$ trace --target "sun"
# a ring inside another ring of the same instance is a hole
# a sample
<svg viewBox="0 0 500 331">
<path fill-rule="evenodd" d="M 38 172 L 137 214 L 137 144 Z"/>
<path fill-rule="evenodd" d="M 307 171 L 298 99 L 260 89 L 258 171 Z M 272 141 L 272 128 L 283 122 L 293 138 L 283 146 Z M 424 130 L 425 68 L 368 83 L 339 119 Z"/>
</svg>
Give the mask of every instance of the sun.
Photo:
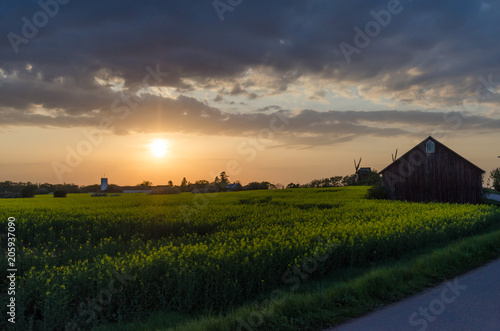
<svg viewBox="0 0 500 331">
<path fill-rule="evenodd" d="M 152 153 L 155 157 L 160 158 L 166 155 L 167 151 L 167 148 L 168 144 L 166 140 L 160 139 L 156 139 L 149 145 Z"/>
</svg>

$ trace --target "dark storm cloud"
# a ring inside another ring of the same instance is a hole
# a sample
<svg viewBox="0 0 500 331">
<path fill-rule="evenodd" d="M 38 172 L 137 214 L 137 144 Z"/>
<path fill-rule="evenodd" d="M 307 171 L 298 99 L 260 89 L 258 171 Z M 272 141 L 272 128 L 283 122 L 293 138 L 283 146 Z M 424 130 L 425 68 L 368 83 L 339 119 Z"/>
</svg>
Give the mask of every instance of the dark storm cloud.
<svg viewBox="0 0 500 331">
<path fill-rule="evenodd" d="M 500 81 L 500 45 L 497 41 L 500 30 L 500 4 L 496 1 L 400 1 L 401 10 L 369 43 L 351 56 L 352 62 L 348 64 L 339 45 L 343 42 L 354 46 L 355 26 L 364 31 L 366 23 L 375 20 L 370 11 L 386 10 L 390 1 L 326 1 L 314 0 L 244 1 L 233 10 L 225 12 L 222 23 L 211 1 L 70 1 L 66 0 L 38 31 L 24 43 L 18 44 L 18 53 L 12 49 L 12 32 L 23 38 L 23 26 L 42 10 L 36 1 L 3 1 L 0 7 L 3 17 L 0 23 L 0 107 L 3 125 L 44 123 L 49 120 L 33 113 L 33 104 L 56 111 L 51 118 L 55 126 L 82 125 L 109 111 L 109 105 L 119 96 L 107 86 L 99 85 L 94 78 L 104 72 L 110 77 L 119 77 L 131 92 L 140 89 L 148 66 L 170 73 L 155 84 L 177 88 L 179 92 L 196 90 L 187 80 L 203 85 L 212 80 L 226 81 L 229 87 L 215 101 L 221 101 L 227 96 L 244 96 L 250 100 L 262 96 L 249 91 L 248 87 L 258 83 L 239 84 L 238 78 L 251 68 L 266 68 L 275 74 L 275 94 L 287 90 L 287 85 L 304 76 L 327 78 L 336 83 L 378 87 L 376 93 L 388 93 L 399 99 L 416 100 L 420 92 L 432 91 L 431 97 L 445 104 L 458 102 L 466 95 L 474 92 L 478 84 L 477 77 L 493 74 L 493 81 Z M 145 130 L 161 116 L 170 120 L 171 124 L 164 124 L 165 130 L 234 134 L 255 130 L 265 123 L 269 114 L 237 114 L 225 113 L 190 98 L 164 99 L 150 96 L 139 107 L 142 120 L 132 123 L 133 116 L 120 124 L 125 131 Z M 435 125 L 444 122 L 440 112 L 316 112 L 312 110 L 296 114 L 290 125 L 296 135 L 310 133 L 341 137 L 348 134 L 396 135 L 406 133 L 405 129 L 381 128 L 361 122 L 386 123 L 397 120 L 404 124 Z M 472 118 L 471 122 L 483 127 L 483 117 Z M 443 92 L 452 86 L 454 95 Z M 40 2 L 55 4 L 57 0 L 43 0 Z M 315 98 L 322 98 L 325 92 L 317 92 Z M 498 103 L 500 98 L 490 98 L 489 102 Z M 31 73 L 26 70 L 26 64 L 32 65 Z M 497 127 L 495 120 L 487 125 Z M 186 116 L 195 122 L 185 121 Z"/>
<path fill-rule="evenodd" d="M 272 105 L 268 106 L 265 107 L 261 108 L 260 108 L 255 111 L 259 112 L 265 112 L 273 110 L 276 111 L 282 109 L 280 106 L 276 105 Z"/>
<path fill-rule="evenodd" d="M 226 12 L 224 22 L 220 22 L 211 1 L 105 1 L 72 1 L 59 7 L 59 13 L 48 22 L 28 44 L 19 46 L 19 53 L 15 54 L 7 37 L 8 32 L 21 33 L 23 15 L 31 21 L 34 14 L 42 9 L 33 1 L 2 2 L 4 18 L 0 24 L 2 35 L 0 46 L 1 67 L 8 71 L 24 67 L 27 61 L 38 67 L 46 79 L 69 75 L 83 83 L 98 68 L 107 68 L 122 75 L 130 85 L 136 83 L 144 77 L 144 66 L 158 64 L 172 75 L 164 84 L 179 84 L 179 77 L 231 77 L 254 65 L 267 65 L 281 72 L 295 69 L 306 72 L 327 73 L 324 68 L 339 69 L 331 75 L 341 78 L 365 79 L 403 68 L 417 66 L 426 73 L 424 80 L 434 82 L 497 69 L 499 65 L 497 36 L 500 31 L 498 2 L 488 1 L 401 1 L 402 13 L 392 16 L 390 24 L 358 55 L 353 55 L 353 64 L 348 66 L 339 47 L 340 42 L 353 43 L 355 25 L 363 30 L 366 23 L 374 19 L 369 12 L 385 10 L 389 1 L 274 1 L 270 2 L 260 1 L 242 3 L 231 12 Z M 399 82 L 391 89 L 404 88 L 403 82 Z M 411 80 L 405 85 L 418 84 L 419 80 Z"/>
</svg>

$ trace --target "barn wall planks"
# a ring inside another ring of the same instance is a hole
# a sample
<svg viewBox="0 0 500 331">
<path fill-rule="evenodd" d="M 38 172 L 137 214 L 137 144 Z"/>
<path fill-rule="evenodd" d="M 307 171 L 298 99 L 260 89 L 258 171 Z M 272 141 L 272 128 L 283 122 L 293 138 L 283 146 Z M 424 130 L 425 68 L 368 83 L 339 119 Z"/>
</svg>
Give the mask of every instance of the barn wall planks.
<svg viewBox="0 0 500 331">
<path fill-rule="evenodd" d="M 383 178 L 383 186 L 388 189 L 390 198 L 396 200 L 402 200 L 418 202 L 422 201 L 427 202 L 434 201 L 456 203 L 482 203 L 482 175 L 484 171 L 433 138 L 429 137 L 381 171 Z M 426 153 L 426 144 L 430 139 L 435 143 L 435 152 L 431 153 Z"/>
</svg>

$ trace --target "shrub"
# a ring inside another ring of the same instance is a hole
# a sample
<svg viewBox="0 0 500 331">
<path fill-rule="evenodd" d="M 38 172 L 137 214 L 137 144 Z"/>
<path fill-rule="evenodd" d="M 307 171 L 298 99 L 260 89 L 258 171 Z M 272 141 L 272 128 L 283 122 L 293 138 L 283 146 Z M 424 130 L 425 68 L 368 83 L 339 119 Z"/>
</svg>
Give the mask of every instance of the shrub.
<svg viewBox="0 0 500 331">
<path fill-rule="evenodd" d="M 371 170 L 365 177 L 365 179 L 361 182 L 358 184 L 369 186 L 375 186 L 382 183 L 382 179 L 379 173 L 375 170 Z"/>
<path fill-rule="evenodd" d="M 498 191 L 500 191 L 500 168 L 494 169 L 496 170 L 491 171 L 490 175 L 493 180 L 493 188 Z"/>
<path fill-rule="evenodd" d="M 35 196 L 35 192 L 37 188 L 35 185 L 28 185 L 22 189 L 21 192 L 21 196 L 24 198 L 31 198 Z"/>
<path fill-rule="evenodd" d="M 265 190 L 269 189 L 271 183 L 263 181 L 265 182 L 252 182 L 245 186 L 244 190 Z"/>
<path fill-rule="evenodd" d="M 56 190 L 53 194 L 54 198 L 65 198 L 67 196 L 67 192 L 62 190 Z"/>
<path fill-rule="evenodd" d="M 39 188 L 35 190 L 35 195 L 44 195 L 49 194 L 49 191 L 45 188 Z"/>
<path fill-rule="evenodd" d="M 367 196 L 368 199 L 388 199 L 389 197 L 389 193 L 387 189 L 383 187 L 381 183 L 380 182 L 373 185 L 368 189 Z"/>
<path fill-rule="evenodd" d="M 0 193 L 0 199 L 3 198 L 7 199 L 16 198 L 22 198 L 21 193 L 17 192 L 2 192 L 4 193 Z"/>
</svg>

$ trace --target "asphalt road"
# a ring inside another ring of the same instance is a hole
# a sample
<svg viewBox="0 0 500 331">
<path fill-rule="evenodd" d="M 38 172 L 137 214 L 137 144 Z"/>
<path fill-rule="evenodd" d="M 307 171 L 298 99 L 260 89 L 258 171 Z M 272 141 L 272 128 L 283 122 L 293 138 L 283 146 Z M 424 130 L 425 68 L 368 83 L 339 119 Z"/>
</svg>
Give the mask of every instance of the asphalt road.
<svg viewBox="0 0 500 331">
<path fill-rule="evenodd" d="M 486 198 L 491 200 L 500 201 L 500 195 L 496 194 L 488 194 L 487 193 Z"/>
<path fill-rule="evenodd" d="M 421 331 L 425 330 L 434 331 L 457 331 L 468 330 L 475 331 L 500 330 L 500 259 L 444 283 L 436 287 L 360 318 L 352 320 L 343 325 L 325 330 L 332 331 L 343 331 L 360 330 Z"/>
</svg>

